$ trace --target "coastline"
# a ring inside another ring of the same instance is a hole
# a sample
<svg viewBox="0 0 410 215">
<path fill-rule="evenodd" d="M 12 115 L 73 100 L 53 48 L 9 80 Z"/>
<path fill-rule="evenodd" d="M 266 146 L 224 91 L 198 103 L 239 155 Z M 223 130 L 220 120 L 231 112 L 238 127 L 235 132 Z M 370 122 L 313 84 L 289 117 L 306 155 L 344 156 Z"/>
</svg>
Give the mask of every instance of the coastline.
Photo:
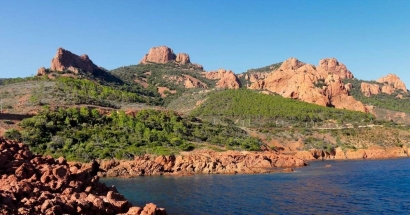
<svg viewBox="0 0 410 215">
<path fill-rule="evenodd" d="M 161 175 L 174 176 L 182 176 L 198 174 L 263 174 L 283 172 L 293 172 L 295 168 L 308 166 L 310 162 L 325 160 L 371 160 L 384 159 L 407 158 L 409 151 L 407 147 L 391 147 L 387 148 L 371 147 L 368 149 L 359 149 L 355 150 L 351 149 L 343 150 L 339 147 L 334 150 L 329 152 L 324 150 L 313 149 L 308 151 L 301 151 L 282 153 L 271 151 L 254 152 L 244 151 L 235 151 L 217 152 L 209 150 L 200 150 L 179 155 L 159 156 L 147 155 L 135 157 L 134 160 L 100 160 L 100 169 L 103 170 L 97 174 L 101 177 L 114 178 L 112 177 L 125 178 L 129 178 L 141 176 L 157 176 Z"/>
</svg>

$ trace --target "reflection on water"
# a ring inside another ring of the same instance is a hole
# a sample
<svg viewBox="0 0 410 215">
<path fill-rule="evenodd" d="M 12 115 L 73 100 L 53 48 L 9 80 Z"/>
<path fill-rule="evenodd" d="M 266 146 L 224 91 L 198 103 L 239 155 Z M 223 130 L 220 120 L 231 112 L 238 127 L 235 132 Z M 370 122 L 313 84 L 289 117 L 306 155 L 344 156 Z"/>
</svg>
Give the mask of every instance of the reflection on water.
<svg viewBox="0 0 410 215">
<path fill-rule="evenodd" d="M 174 177 L 176 176 L 142 177 L 131 179 L 101 179 L 108 185 L 114 184 L 121 193 L 135 205 L 144 205 L 149 202 L 153 202 L 160 207 L 164 207 L 169 214 L 357 214 L 408 214 L 410 210 L 410 159 L 397 159 L 395 160 L 358 161 L 332 161 L 314 162 L 308 167 L 298 169 L 293 173 L 280 173 L 261 175 L 201 175 Z M 331 164 L 331 168 L 325 168 L 325 164 Z"/>
</svg>

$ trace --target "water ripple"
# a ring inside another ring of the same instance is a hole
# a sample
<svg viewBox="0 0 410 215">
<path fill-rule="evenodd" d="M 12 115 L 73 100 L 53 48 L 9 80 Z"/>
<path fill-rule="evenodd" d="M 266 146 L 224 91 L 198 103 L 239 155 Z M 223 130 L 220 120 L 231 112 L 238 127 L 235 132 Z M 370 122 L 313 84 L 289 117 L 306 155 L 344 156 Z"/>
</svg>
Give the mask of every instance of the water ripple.
<svg viewBox="0 0 410 215">
<path fill-rule="evenodd" d="M 410 192 L 408 192 L 410 173 L 410 159 L 396 159 L 394 160 L 355 161 L 332 161 L 314 162 L 311 166 L 299 169 L 295 172 L 290 174 L 242 175 L 200 175 L 177 177 L 166 176 L 156 177 L 142 177 L 131 179 L 101 179 L 108 185 L 114 184 L 117 188 L 123 194 L 135 205 L 143 205 L 149 202 L 153 202 L 161 207 L 165 207 L 169 214 L 268 214 L 383 214 L 408 214 L 410 210 Z M 331 168 L 323 168 L 327 164 L 331 164 Z"/>
</svg>

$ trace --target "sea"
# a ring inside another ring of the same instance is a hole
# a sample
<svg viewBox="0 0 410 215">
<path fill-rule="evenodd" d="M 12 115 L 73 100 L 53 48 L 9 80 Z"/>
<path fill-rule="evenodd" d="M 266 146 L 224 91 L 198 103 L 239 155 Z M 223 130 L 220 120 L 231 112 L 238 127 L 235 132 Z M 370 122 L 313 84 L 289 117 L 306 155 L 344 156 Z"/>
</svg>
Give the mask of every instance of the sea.
<svg viewBox="0 0 410 215">
<path fill-rule="evenodd" d="M 104 178 L 100 180 L 108 185 L 115 185 L 119 191 L 134 205 L 143 206 L 147 203 L 152 202 L 158 206 L 165 208 L 169 215 L 192 214 L 236 214 L 240 215 L 257 214 L 410 214 L 410 159 L 393 159 L 389 160 L 379 160 L 317 161 L 311 162 L 309 167 L 295 168 L 295 172 L 289 173 L 258 174 L 248 175 L 243 174 L 231 175 L 209 175 L 201 174 L 189 176 L 146 176 L 128 179 L 114 178 Z"/>
</svg>

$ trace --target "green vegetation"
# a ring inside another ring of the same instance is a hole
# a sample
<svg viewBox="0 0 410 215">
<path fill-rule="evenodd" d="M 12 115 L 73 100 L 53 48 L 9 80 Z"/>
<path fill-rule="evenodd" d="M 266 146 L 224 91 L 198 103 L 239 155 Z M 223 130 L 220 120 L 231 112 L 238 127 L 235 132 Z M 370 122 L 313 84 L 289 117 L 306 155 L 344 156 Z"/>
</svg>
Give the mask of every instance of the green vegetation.
<svg viewBox="0 0 410 215">
<path fill-rule="evenodd" d="M 383 93 L 377 95 L 373 95 L 367 98 L 361 91 L 361 83 L 364 82 L 374 84 L 383 85 L 377 82 L 371 82 L 355 79 L 345 79 L 343 83 L 351 83 L 353 87 L 350 92 L 353 97 L 358 100 L 367 105 L 372 105 L 381 108 L 390 110 L 410 113 L 410 96 L 401 92 L 402 91 L 398 92 L 397 91 L 390 95 Z M 395 98 L 400 93 L 404 96 L 402 99 Z"/>
<path fill-rule="evenodd" d="M 179 65 L 172 62 L 164 64 L 154 64 L 156 63 L 147 64 L 131 65 L 133 66 L 122 67 L 112 70 L 111 73 L 122 80 L 126 83 L 133 85 L 138 85 L 135 80 L 139 80 L 141 82 L 145 82 L 147 86 L 146 90 L 150 92 L 154 95 L 158 97 L 157 86 L 166 87 L 172 90 L 176 90 L 176 94 L 168 94 L 166 98 L 164 98 L 164 105 L 168 104 L 172 100 L 178 97 L 184 93 L 188 91 L 192 91 L 192 89 L 186 89 L 184 86 L 185 74 L 195 78 L 204 83 L 210 88 L 215 87 L 215 81 L 204 78 L 201 73 L 203 72 L 202 68 L 199 68 L 194 65 L 190 64 L 184 65 Z"/>
<path fill-rule="evenodd" d="M 85 79 L 78 79 L 63 77 L 59 77 L 61 78 L 56 79 L 56 87 L 61 96 L 72 101 L 75 104 L 89 104 L 103 106 L 113 107 L 117 107 L 117 103 L 127 102 L 130 103 L 140 103 L 144 102 L 149 103 L 149 99 L 138 95 L 138 94 L 120 90 L 118 90 L 110 86 L 104 86 L 95 82 Z"/>
<path fill-rule="evenodd" d="M 190 113 L 194 116 L 208 118 L 228 118 L 236 121 L 244 126 L 253 127 L 275 127 L 286 122 L 286 126 L 301 127 L 305 127 L 308 122 L 318 124 L 333 120 L 339 124 L 348 123 L 367 123 L 374 119 L 371 114 L 367 114 L 360 112 L 345 110 L 330 108 L 308 103 L 286 98 L 276 95 L 275 96 L 262 94 L 256 91 L 242 89 L 240 90 L 228 90 L 218 91 L 210 93 L 208 99 L 199 107 Z"/>
<path fill-rule="evenodd" d="M 52 155 L 56 157 L 63 155 L 70 160 L 86 161 L 95 158 L 113 158 L 125 159 L 145 153 L 170 154 L 183 150 L 191 150 L 203 143 L 234 149 L 259 150 L 261 143 L 259 139 L 249 137 L 246 132 L 234 126 L 213 125 L 209 123 L 202 122 L 195 118 L 183 118 L 171 111 L 143 110 L 134 115 L 128 115 L 121 111 L 114 111 L 109 115 L 101 115 L 97 109 L 89 109 L 84 107 L 80 109 L 74 108 L 51 110 L 46 108 L 36 116 L 23 120 L 20 124 L 22 128 L 21 134 L 11 131 L 9 136 L 15 136 L 23 140 L 36 153 Z"/>
<path fill-rule="evenodd" d="M 273 64 L 263 67 L 254 69 L 250 69 L 243 73 L 242 72 L 242 76 L 239 79 L 240 82 L 242 87 L 247 86 L 248 82 L 249 81 L 245 79 L 245 76 L 248 75 L 248 76 L 252 74 L 253 73 L 268 73 L 273 71 L 279 68 L 282 64 L 282 62 Z"/>
</svg>

